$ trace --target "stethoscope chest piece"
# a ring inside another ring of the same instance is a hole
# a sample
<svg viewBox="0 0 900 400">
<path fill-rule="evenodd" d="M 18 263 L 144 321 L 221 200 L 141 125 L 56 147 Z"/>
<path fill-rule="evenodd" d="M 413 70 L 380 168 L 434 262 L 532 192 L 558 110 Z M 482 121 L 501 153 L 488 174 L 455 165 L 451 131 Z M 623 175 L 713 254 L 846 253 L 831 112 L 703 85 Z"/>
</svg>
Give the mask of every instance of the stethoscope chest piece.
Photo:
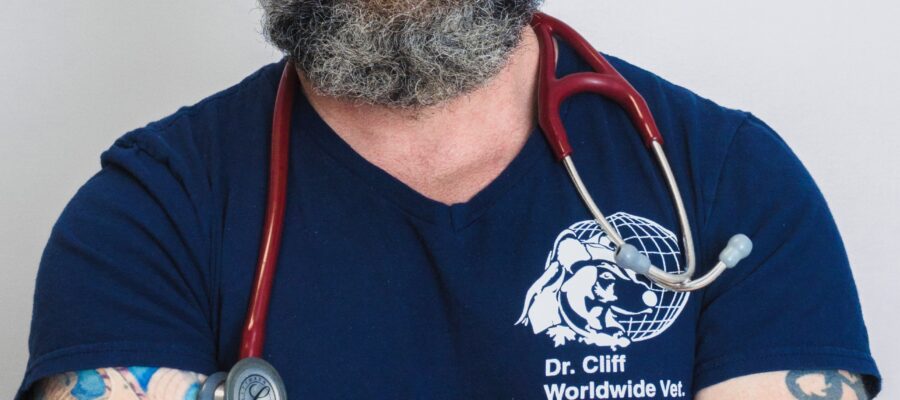
<svg viewBox="0 0 900 400">
<path fill-rule="evenodd" d="M 260 358 L 249 357 L 240 360 L 233 366 L 228 375 L 225 386 L 225 400 L 286 400 L 286 394 L 283 381 L 272 365 Z"/>
<path fill-rule="evenodd" d="M 287 398 L 283 381 L 272 365 L 262 359 L 254 357 L 249 357 L 239 360 L 226 375 L 222 372 L 211 375 L 201 390 L 199 399 L 232 400 L 286 400 Z"/>
</svg>

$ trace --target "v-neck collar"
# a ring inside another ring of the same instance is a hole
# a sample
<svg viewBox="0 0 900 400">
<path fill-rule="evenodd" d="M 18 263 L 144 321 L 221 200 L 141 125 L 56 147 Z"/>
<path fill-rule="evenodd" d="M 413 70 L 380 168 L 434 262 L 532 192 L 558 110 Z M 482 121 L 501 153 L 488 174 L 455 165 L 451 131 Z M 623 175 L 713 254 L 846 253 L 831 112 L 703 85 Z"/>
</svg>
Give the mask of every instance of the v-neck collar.
<svg viewBox="0 0 900 400">
<path fill-rule="evenodd" d="M 301 131 L 342 167 L 348 170 L 360 179 L 377 194 L 386 198 L 405 212 L 435 225 L 443 226 L 459 232 L 469 226 L 485 213 L 493 204 L 525 175 L 541 154 L 550 155 L 541 129 L 536 126 L 530 133 L 523 147 L 519 152 L 497 177 L 468 201 L 450 205 L 428 198 L 363 157 L 338 135 L 318 114 L 298 86 L 293 110 L 292 135 L 296 138 Z M 568 47 L 561 46 L 559 51 L 558 70 L 560 74 L 570 73 L 573 67 L 573 55 Z M 569 108 L 566 102 L 560 110 L 564 118 Z"/>
</svg>

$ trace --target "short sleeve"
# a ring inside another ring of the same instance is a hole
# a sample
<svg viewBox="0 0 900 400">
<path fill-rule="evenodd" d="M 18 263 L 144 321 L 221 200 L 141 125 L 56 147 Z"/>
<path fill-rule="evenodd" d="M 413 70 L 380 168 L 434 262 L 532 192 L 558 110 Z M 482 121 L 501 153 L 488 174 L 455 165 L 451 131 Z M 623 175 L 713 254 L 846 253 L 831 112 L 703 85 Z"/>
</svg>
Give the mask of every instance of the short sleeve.
<svg viewBox="0 0 900 400">
<path fill-rule="evenodd" d="M 769 371 L 811 369 L 843 369 L 863 375 L 869 393 L 874 396 L 880 389 L 880 376 L 869 350 L 868 338 L 851 270 L 842 240 L 825 200 L 808 172 L 782 139 L 768 125 L 749 113 L 734 135 L 713 191 L 714 195 L 702 231 L 703 259 L 713 263 L 727 238 L 736 233 L 748 234 L 754 245 L 751 255 L 735 268 L 726 272 L 702 294 L 702 304 L 698 325 L 694 391 L 734 377 Z"/>
<path fill-rule="evenodd" d="M 210 320 L 209 244 L 208 225 L 203 216 L 202 172 L 197 172 L 187 151 L 177 151 L 157 133 L 143 130 L 127 134 L 101 156 L 102 169 L 77 191 L 53 227 L 42 256 L 36 281 L 29 347 L 30 356 L 25 376 L 17 396 L 23 398 L 33 383 L 44 377 L 68 371 L 116 366 L 162 366 L 205 373 L 215 370 L 214 342 Z"/>
</svg>

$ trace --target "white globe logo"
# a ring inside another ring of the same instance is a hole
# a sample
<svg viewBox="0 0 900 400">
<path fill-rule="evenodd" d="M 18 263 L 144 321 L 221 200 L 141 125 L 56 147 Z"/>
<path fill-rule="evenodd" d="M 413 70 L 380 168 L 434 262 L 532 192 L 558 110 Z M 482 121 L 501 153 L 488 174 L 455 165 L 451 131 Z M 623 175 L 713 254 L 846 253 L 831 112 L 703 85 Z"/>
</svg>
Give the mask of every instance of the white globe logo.
<svg viewBox="0 0 900 400">
<path fill-rule="evenodd" d="M 667 272 L 682 272 L 678 239 L 673 233 L 655 222 L 648 219 L 619 212 L 606 218 L 627 243 L 631 244 L 650 258 L 653 264 Z M 633 341 L 640 341 L 653 338 L 668 328 L 676 319 L 683 309 L 689 295 L 689 292 L 674 292 L 651 283 L 648 279 L 640 277 L 650 285 L 650 290 L 656 294 L 658 299 L 652 314 L 645 314 L 638 316 L 620 316 L 617 321 L 622 324 L 628 337 Z M 594 219 L 573 224 L 570 229 L 574 231 L 579 240 L 586 240 L 599 234 L 606 236 Z"/>
<path fill-rule="evenodd" d="M 535 334 L 544 332 L 552 338 L 557 347 L 575 340 L 582 343 L 610 348 L 614 351 L 631 343 L 653 338 L 665 331 L 679 316 L 688 300 L 690 293 L 669 291 L 652 283 L 645 277 L 620 267 L 614 261 L 615 246 L 594 220 L 586 220 L 574 224 L 559 234 L 544 266 L 544 271 L 527 292 L 522 312 L 516 324 L 531 326 Z M 672 273 L 683 272 L 677 238 L 671 231 L 648 219 L 620 212 L 606 218 L 624 240 L 648 256 L 655 266 Z"/>
</svg>

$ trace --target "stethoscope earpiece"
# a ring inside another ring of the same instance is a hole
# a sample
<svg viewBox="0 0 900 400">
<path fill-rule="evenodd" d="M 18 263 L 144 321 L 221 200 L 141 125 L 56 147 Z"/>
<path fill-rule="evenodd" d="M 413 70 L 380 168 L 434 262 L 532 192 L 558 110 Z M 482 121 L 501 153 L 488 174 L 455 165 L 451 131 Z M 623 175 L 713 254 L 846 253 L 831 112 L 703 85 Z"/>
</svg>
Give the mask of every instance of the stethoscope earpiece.
<svg viewBox="0 0 900 400">
<path fill-rule="evenodd" d="M 284 384 L 280 376 L 273 366 L 264 360 L 256 357 L 248 357 L 237 362 L 228 373 L 218 372 L 209 376 L 201 388 L 197 400 L 286 400 L 287 398 Z"/>
<path fill-rule="evenodd" d="M 726 246 L 719 255 L 719 259 L 727 268 L 731 268 L 737 265 L 739 261 L 747 257 L 751 253 L 753 245 L 750 238 L 743 234 L 736 234 L 730 238 Z"/>
</svg>

